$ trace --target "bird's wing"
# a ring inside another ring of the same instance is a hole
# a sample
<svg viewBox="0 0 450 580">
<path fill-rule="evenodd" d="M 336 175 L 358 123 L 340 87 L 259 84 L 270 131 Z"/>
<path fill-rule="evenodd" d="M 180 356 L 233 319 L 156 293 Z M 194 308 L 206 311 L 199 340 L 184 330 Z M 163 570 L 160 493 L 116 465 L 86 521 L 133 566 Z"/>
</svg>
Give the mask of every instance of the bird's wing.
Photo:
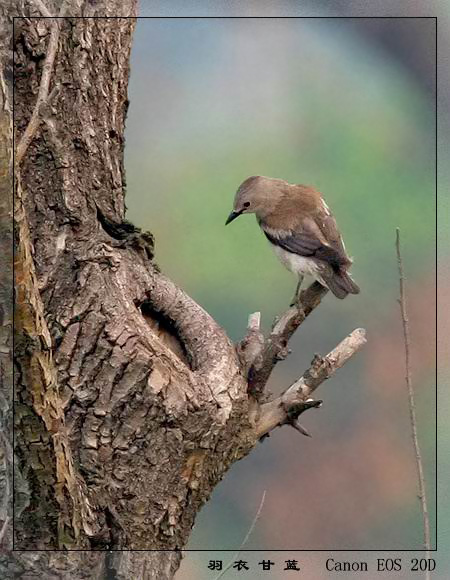
<svg viewBox="0 0 450 580">
<path fill-rule="evenodd" d="M 326 212 L 320 212 L 320 215 L 316 217 L 315 221 L 313 222 L 315 227 L 320 231 L 321 236 L 324 240 L 327 246 L 333 247 L 342 259 L 342 263 L 351 264 L 351 261 L 347 254 L 344 244 L 335 219 L 326 206 Z"/>
<path fill-rule="evenodd" d="M 326 241 L 321 229 L 313 219 L 306 218 L 293 230 L 276 230 L 262 226 L 263 231 L 271 243 L 280 247 L 289 252 L 297 254 L 301 256 L 314 258 L 330 265 L 334 270 L 338 270 L 343 266 L 348 266 L 350 261 L 345 252 L 344 248 L 338 244 L 331 245 Z"/>
</svg>

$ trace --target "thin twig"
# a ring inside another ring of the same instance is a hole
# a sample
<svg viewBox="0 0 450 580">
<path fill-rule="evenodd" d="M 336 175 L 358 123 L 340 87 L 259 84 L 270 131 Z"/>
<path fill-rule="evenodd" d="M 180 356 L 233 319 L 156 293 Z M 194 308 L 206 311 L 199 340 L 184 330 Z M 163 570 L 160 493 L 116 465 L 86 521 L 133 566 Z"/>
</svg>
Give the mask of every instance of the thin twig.
<svg viewBox="0 0 450 580">
<path fill-rule="evenodd" d="M 399 277 L 400 295 L 399 301 L 401 312 L 405 350 L 406 384 L 408 393 L 409 405 L 409 412 L 418 479 L 419 495 L 422 510 L 424 531 L 424 545 L 427 551 L 427 558 L 429 558 L 431 547 L 430 525 L 428 507 L 426 495 L 424 471 L 418 439 L 416 413 L 414 392 L 412 382 L 410 358 L 410 343 L 409 322 L 407 314 L 405 288 L 405 279 L 400 244 L 400 229 L 396 227 L 396 248 Z M 426 579 L 430 578 L 429 571 L 426 571 Z"/>
<path fill-rule="evenodd" d="M 40 113 L 42 105 L 47 102 L 50 82 L 52 74 L 54 62 L 57 50 L 60 28 L 60 20 L 65 14 L 67 5 L 67 1 L 63 1 L 58 16 L 52 23 L 46 57 L 44 62 L 37 99 L 29 122 L 17 146 L 15 160 L 18 166 L 19 166 L 40 125 L 41 117 Z M 42 10 L 41 3 L 36 5 Z"/>
<path fill-rule="evenodd" d="M 260 503 L 259 507 L 250 527 L 245 537 L 240 546 L 238 551 L 235 553 L 230 561 L 217 577 L 212 580 L 218 580 L 224 576 L 227 571 L 231 568 L 238 557 L 241 553 L 244 547 L 251 535 L 259 519 L 265 502 L 266 490 L 264 490 Z"/>
</svg>

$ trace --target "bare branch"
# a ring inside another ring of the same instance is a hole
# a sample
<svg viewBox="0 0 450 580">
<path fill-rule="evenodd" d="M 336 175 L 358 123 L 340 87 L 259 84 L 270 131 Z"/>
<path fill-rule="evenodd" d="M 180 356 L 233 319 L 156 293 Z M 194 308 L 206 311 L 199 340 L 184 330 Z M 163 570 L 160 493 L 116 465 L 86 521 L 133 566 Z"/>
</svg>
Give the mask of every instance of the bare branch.
<svg viewBox="0 0 450 580">
<path fill-rule="evenodd" d="M 260 312 L 255 312 L 249 316 L 247 328 L 247 333 L 245 337 L 237 346 L 237 351 L 242 367 L 242 373 L 247 377 L 251 368 L 257 367 L 262 364 L 262 355 L 264 348 L 264 336 L 260 329 L 261 316 Z"/>
<path fill-rule="evenodd" d="M 19 166 L 40 125 L 41 119 L 40 111 L 42 106 L 47 102 L 48 98 L 49 88 L 53 67 L 58 45 L 61 19 L 65 14 L 68 2 L 63 0 L 59 13 L 59 17 L 54 19 L 50 32 L 50 37 L 47 49 L 47 53 L 43 67 L 37 99 L 29 122 L 17 146 L 15 160 L 18 166 Z M 41 1 L 36 3 L 40 10 L 47 10 Z"/>
<path fill-rule="evenodd" d="M 360 328 L 355 330 L 337 346 L 326 357 L 315 356 L 309 369 L 292 385 L 279 397 L 272 401 L 261 406 L 261 413 L 256 428 L 258 436 L 262 437 L 278 426 L 293 422 L 289 417 L 289 410 L 306 402 L 321 383 L 332 375 L 348 361 L 366 342 L 366 335 L 365 330 Z"/>
<path fill-rule="evenodd" d="M 298 304 L 291 307 L 278 319 L 274 323 L 270 334 L 266 342 L 259 362 L 253 366 L 253 371 L 249 377 L 249 390 L 257 396 L 263 391 L 273 369 L 279 360 L 283 360 L 288 354 L 287 344 L 294 333 L 312 311 L 318 306 L 328 290 L 317 282 L 315 282 L 301 293 Z"/>
<path fill-rule="evenodd" d="M 258 331 L 260 330 L 261 316 L 260 312 L 255 312 L 249 316 L 248 323 L 248 330 L 253 332 Z"/>
<path fill-rule="evenodd" d="M 289 425 L 302 434 L 309 437 L 313 437 L 304 426 L 302 426 L 298 420 L 299 416 L 303 413 L 309 409 L 314 408 L 318 408 L 322 406 L 323 401 L 319 400 L 314 400 L 310 398 L 305 401 L 294 405 L 289 407 L 285 407 L 286 417 L 283 424 Z"/>
<path fill-rule="evenodd" d="M 214 580 L 220 580 L 232 566 L 233 564 L 241 553 L 244 547 L 252 533 L 256 525 L 256 524 L 260 517 L 265 502 L 266 490 L 264 490 L 259 507 L 250 527 L 244 539 L 241 544 L 238 551 L 234 554 L 232 558 L 226 567 L 222 571 L 219 575 L 214 578 Z"/>
<path fill-rule="evenodd" d="M 206 376 L 212 375 L 217 380 L 219 373 L 229 374 L 232 359 L 236 361 L 236 372 L 238 372 L 238 360 L 232 343 L 223 330 L 209 314 L 180 288 L 164 275 L 153 269 L 151 279 L 151 284 L 146 293 L 146 297 L 151 303 L 153 310 L 161 314 L 173 325 L 187 352 L 193 370 L 202 373 Z"/>
<path fill-rule="evenodd" d="M 410 343 L 409 322 L 407 314 L 405 288 L 405 279 L 400 244 L 400 229 L 396 227 L 396 249 L 399 278 L 400 296 L 399 300 L 402 322 L 405 350 L 406 384 L 408 393 L 409 405 L 409 412 L 418 479 L 419 495 L 422 510 L 424 531 L 424 545 L 427 551 L 427 557 L 430 556 L 429 552 L 431 548 L 430 524 L 426 493 L 425 480 L 423 466 L 418 439 L 416 413 L 414 392 L 412 382 L 410 358 Z M 429 570 L 427 571 L 426 578 L 430 578 Z"/>
</svg>

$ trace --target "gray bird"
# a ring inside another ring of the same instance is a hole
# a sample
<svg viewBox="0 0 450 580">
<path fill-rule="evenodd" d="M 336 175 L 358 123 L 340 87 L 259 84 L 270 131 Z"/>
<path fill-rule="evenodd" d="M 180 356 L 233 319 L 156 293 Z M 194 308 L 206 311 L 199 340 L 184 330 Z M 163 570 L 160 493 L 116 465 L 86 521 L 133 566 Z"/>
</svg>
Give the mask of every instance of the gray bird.
<svg viewBox="0 0 450 580">
<path fill-rule="evenodd" d="M 298 297 L 304 275 L 310 275 L 321 284 L 327 288 L 338 298 L 343 299 L 349 294 L 358 294 L 360 290 L 358 286 L 351 278 L 348 272 L 352 262 L 347 253 L 335 220 L 319 191 L 309 186 L 292 184 L 280 179 L 258 176 L 253 176 L 245 180 L 238 189 L 235 197 L 233 210 L 225 223 L 228 224 L 244 213 L 254 213 L 260 226 L 281 262 L 292 272 L 299 276 L 295 301 Z"/>
</svg>

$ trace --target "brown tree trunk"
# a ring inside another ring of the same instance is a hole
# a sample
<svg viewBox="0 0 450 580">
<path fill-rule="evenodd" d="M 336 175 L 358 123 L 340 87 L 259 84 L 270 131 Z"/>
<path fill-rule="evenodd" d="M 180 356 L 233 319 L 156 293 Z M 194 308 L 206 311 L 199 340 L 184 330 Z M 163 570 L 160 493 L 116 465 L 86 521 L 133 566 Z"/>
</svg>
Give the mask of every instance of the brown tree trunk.
<svg viewBox="0 0 450 580">
<path fill-rule="evenodd" d="M 289 420 L 280 402 L 273 402 L 264 416 L 264 406 L 247 394 L 247 371 L 255 377 L 265 341 L 253 326 L 238 352 L 214 319 L 162 274 L 153 262 L 153 238 L 125 221 L 123 154 L 130 50 L 135 19 L 72 18 L 76 16 L 135 15 L 137 0 L 85 1 L 62 6 L 71 17 L 42 20 L 42 1 L 28 4 L 26 18 L 16 19 L 14 35 L 15 112 L 14 121 L 16 152 L 15 182 L 16 300 L 15 384 L 15 552 L 0 558 L 0 573 L 25 578 L 173 578 L 198 511 L 232 463 L 246 455 L 264 433 Z M 10 380 L 11 298 L 5 285 L 0 288 L 3 316 L 0 339 L 2 381 Z M 289 318 L 289 336 L 325 293 L 322 287 L 315 287 L 306 297 L 311 303 Z M 11 102 L 6 89 L 7 65 L 1 76 L 4 113 L 0 137 L 11 140 Z M 11 249 L 10 196 L 4 195 L 1 208 L 6 227 L 0 241 L 6 263 Z M 286 347 L 285 335 L 269 350 L 271 369 Z M 297 394 L 291 390 L 294 411 L 288 415 L 290 422 L 301 412 Z M 5 523 L 5 538 L 11 538 L 7 504 L 0 515 Z M 0 158 L 4 175 L 12 172 L 9 156 Z M 8 470 L 12 461 L 9 439 L 3 443 Z M 11 401 L 6 395 L 0 411 L 7 416 Z M 63 552 L 79 549 L 97 552 Z M 48 58 L 53 46 L 55 59 Z"/>
<path fill-rule="evenodd" d="M 123 133 L 127 105 L 128 66 L 134 19 L 64 19 L 58 22 L 60 30 L 47 101 L 40 108 L 41 122 L 16 172 L 16 238 L 17 325 L 15 389 L 16 481 L 24 482 L 16 490 L 15 549 L 54 550 L 62 549 L 131 550 L 181 549 L 186 542 L 196 514 L 230 463 L 248 450 L 255 440 L 247 420 L 247 390 L 232 343 L 210 317 L 152 265 L 153 241 L 150 234 L 142 234 L 124 221 Z M 15 130 L 18 152 L 37 99 L 54 21 L 34 18 L 15 20 Z M 104 3 L 102 14 L 116 14 L 119 5 L 130 14 L 136 9 L 134 3 Z M 109 562 L 120 568 L 124 562 L 92 555 L 88 564 L 89 575 L 97 559 L 100 570 Z M 176 555 L 163 556 L 164 566 L 174 569 L 180 558 Z"/>
</svg>

